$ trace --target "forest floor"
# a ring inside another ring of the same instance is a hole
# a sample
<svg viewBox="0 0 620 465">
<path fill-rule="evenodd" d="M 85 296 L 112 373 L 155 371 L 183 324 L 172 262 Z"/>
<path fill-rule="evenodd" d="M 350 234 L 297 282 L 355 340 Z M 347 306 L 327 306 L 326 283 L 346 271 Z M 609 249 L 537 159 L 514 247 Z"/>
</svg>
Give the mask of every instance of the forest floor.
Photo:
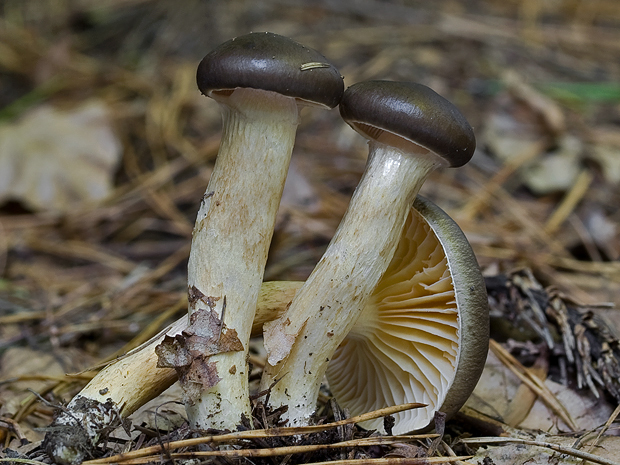
<svg viewBox="0 0 620 465">
<path fill-rule="evenodd" d="M 453 102 L 474 126 L 478 148 L 471 162 L 462 168 L 436 170 L 420 191 L 443 209 L 464 229 L 486 278 L 491 306 L 491 348 L 484 375 L 465 409 L 446 425 L 444 440 L 420 439 L 406 444 L 352 448 L 387 464 L 436 459 L 470 463 L 620 463 L 618 433 L 620 354 L 620 101 L 620 4 L 614 0 L 545 2 L 535 0 L 399 1 L 266 0 L 262 1 L 66 0 L 5 0 L 0 3 L 0 458 L 50 463 L 39 447 L 56 405 L 68 402 L 97 372 L 91 369 L 140 345 L 187 311 L 187 261 L 194 220 L 218 151 L 221 123 L 218 105 L 200 95 L 195 83 L 196 65 L 206 53 L 227 39 L 253 31 L 272 31 L 317 49 L 338 67 L 347 85 L 371 78 L 422 82 Z M 341 120 L 338 111 L 303 111 L 264 280 L 305 280 L 320 258 L 339 223 L 363 171 L 367 155 L 367 143 Z M 155 421 L 152 407 L 136 412 L 130 433 L 117 432 L 97 451 L 101 456 L 139 449 L 167 431 Z M 185 431 L 183 406 L 166 404 L 168 431 Z M 288 455 L 289 463 L 320 462 L 328 455 Z M 155 401 L 154 407 L 179 398 L 174 389 Z M 156 454 L 127 464 L 173 460 Z M 330 460 L 360 457 L 337 451 Z"/>
</svg>

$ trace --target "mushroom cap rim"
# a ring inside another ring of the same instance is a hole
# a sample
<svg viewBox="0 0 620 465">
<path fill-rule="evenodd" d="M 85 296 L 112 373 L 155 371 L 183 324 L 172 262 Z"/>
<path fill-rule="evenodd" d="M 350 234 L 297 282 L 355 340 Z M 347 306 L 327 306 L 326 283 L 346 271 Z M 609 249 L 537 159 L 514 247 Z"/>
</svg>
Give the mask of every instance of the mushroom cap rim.
<svg viewBox="0 0 620 465">
<path fill-rule="evenodd" d="M 340 112 L 343 119 L 357 132 L 367 138 L 377 140 L 385 132 L 426 149 L 440 157 L 449 167 L 459 167 L 467 163 L 473 155 L 476 145 L 475 136 L 472 128 L 462 113 L 449 101 L 428 87 L 418 83 L 380 80 L 371 80 L 357 83 L 347 88 L 340 103 Z"/>
<path fill-rule="evenodd" d="M 237 88 L 251 88 L 275 92 L 285 96 L 292 97 L 305 104 L 333 109 L 339 103 L 344 91 L 344 81 L 336 67 L 317 51 L 302 45 L 286 37 L 268 32 L 253 32 L 224 42 L 205 56 L 199 64 L 197 72 L 197 83 L 201 92 L 208 96 L 217 91 L 231 91 Z"/>
</svg>

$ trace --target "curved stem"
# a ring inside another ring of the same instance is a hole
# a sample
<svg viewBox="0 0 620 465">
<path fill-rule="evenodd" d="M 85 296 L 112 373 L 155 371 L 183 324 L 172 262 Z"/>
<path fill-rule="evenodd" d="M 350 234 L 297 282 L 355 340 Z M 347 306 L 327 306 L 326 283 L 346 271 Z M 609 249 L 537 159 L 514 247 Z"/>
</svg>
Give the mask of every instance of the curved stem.
<svg viewBox="0 0 620 465">
<path fill-rule="evenodd" d="M 370 143 L 370 154 L 365 173 L 354 194 L 348 209 L 335 235 L 322 258 L 285 313 L 278 319 L 265 325 L 265 344 L 268 354 L 268 364 L 265 368 L 260 389 L 268 388 L 276 379 L 282 379 L 271 389 L 270 404 L 275 408 L 288 404 L 288 417 L 292 425 L 308 424 L 315 409 L 318 391 L 329 360 L 339 345 L 353 326 L 391 260 L 412 202 L 427 176 L 438 164 L 432 156 L 412 156 L 398 149 L 375 141 Z"/>
</svg>

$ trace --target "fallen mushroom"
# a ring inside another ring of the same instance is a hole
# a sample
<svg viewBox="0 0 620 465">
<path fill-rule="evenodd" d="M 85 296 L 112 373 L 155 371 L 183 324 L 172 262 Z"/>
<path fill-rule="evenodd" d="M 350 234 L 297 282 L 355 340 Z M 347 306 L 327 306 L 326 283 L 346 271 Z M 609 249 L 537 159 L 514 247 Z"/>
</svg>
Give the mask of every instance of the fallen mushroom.
<svg viewBox="0 0 620 465">
<path fill-rule="evenodd" d="M 271 33 L 251 33 L 225 42 L 204 57 L 198 67 L 197 82 L 202 93 L 213 98 L 221 105 L 224 124 L 219 154 L 196 219 L 188 267 L 189 308 L 190 324 L 182 335 L 166 339 L 157 347 L 160 365 L 177 369 L 185 395 L 184 401 L 191 427 L 195 429 L 235 429 L 243 417 L 251 419 L 248 385 L 247 358 L 248 342 L 278 207 L 292 151 L 301 106 L 308 105 L 331 109 L 339 103 L 344 87 L 339 71 L 319 53 L 284 37 Z"/>
<path fill-rule="evenodd" d="M 412 402 L 425 403 L 427 407 L 396 414 L 392 433 L 399 434 L 425 428 L 432 422 L 435 412 L 440 411 L 449 417 L 456 413 L 472 393 L 482 372 L 488 351 L 489 331 L 489 313 L 485 284 L 470 245 L 459 227 L 448 215 L 427 199 L 418 196 L 408 218 L 398 246 L 386 271 L 350 332 L 335 352 L 327 368 L 326 374 L 330 389 L 342 407 L 346 407 L 353 415 L 389 406 Z M 383 420 L 372 420 L 361 425 L 367 428 L 383 430 Z"/>
<path fill-rule="evenodd" d="M 261 382 L 261 390 L 273 385 L 268 402 L 272 408 L 287 405 L 286 417 L 292 425 L 308 425 L 315 410 L 320 384 L 330 359 L 356 322 L 392 258 L 411 205 L 428 174 L 440 166 L 460 166 L 468 162 L 474 152 L 475 142 L 473 130 L 464 117 L 451 103 L 427 87 L 419 84 L 387 81 L 368 81 L 353 85 L 346 90 L 340 105 L 341 115 L 352 128 L 369 139 L 369 156 L 365 172 L 351 200 L 349 207 L 325 253 L 284 314 L 276 320 L 265 324 L 264 337 L 268 358 Z"/>
<path fill-rule="evenodd" d="M 344 87 L 340 73 L 319 53 L 282 36 L 270 33 L 252 33 L 226 42 L 204 57 L 198 68 L 197 80 L 200 90 L 217 101 L 222 107 L 223 129 L 219 154 L 197 216 L 188 266 L 188 295 L 190 323 L 181 334 L 163 339 L 158 348 L 160 366 L 177 369 L 185 394 L 185 402 L 191 427 L 198 429 L 235 429 L 243 415 L 251 419 L 246 358 L 250 333 L 278 207 L 298 125 L 300 106 L 332 108 L 339 103 Z M 70 411 L 56 418 L 46 438 L 47 451 L 54 460 L 61 463 L 78 463 L 86 456 L 79 448 L 85 443 L 82 431 L 72 436 L 69 430 L 83 424 L 87 437 L 93 437 L 102 424 L 108 424 L 118 416 L 117 405 L 99 402 L 83 404 L 78 404 L 96 416 L 91 419 L 87 415 L 78 420 Z"/>
</svg>

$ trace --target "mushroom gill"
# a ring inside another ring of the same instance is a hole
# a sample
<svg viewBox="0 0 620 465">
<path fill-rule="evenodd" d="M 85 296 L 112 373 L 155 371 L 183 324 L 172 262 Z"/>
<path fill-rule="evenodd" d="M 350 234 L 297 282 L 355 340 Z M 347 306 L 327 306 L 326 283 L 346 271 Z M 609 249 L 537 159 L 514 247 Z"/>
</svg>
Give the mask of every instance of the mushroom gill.
<svg viewBox="0 0 620 465">
<path fill-rule="evenodd" d="M 395 434 L 427 427 L 432 420 L 434 413 L 440 408 L 452 383 L 457 366 L 459 351 L 459 318 L 453 281 L 444 249 L 429 224 L 416 209 L 412 207 L 397 249 L 391 262 L 364 311 L 352 330 L 337 350 L 326 371 L 331 390 L 340 404 L 347 407 L 352 416 L 391 405 L 413 402 L 429 404 L 425 408 L 407 411 L 396 415 Z M 367 428 L 384 430 L 382 418 L 361 424 Z"/>
</svg>

